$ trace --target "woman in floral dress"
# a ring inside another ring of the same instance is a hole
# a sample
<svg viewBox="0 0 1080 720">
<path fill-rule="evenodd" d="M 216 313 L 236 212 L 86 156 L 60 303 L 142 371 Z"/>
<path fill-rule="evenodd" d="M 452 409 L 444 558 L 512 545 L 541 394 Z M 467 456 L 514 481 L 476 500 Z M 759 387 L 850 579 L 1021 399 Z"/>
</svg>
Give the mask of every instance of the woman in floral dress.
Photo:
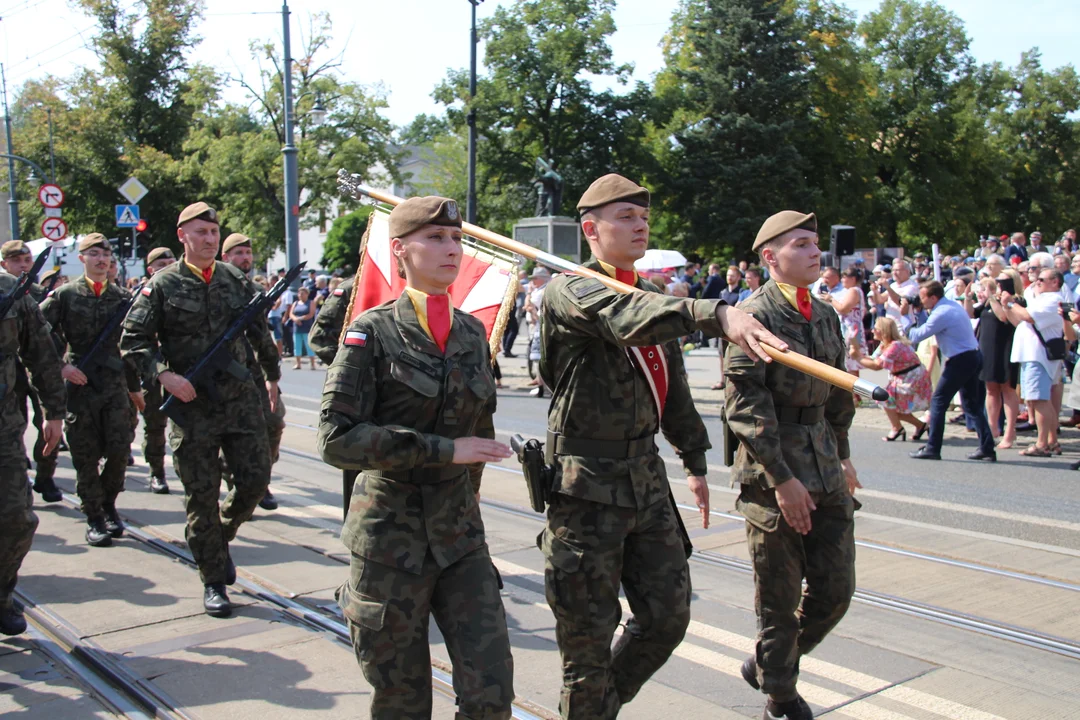
<svg viewBox="0 0 1080 720">
<path fill-rule="evenodd" d="M 877 320 L 874 326 L 874 337 L 881 343 L 873 357 L 867 359 L 858 348 L 852 347 L 850 357 L 867 369 L 878 370 L 886 369 L 890 371 L 890 378 L 886 388 L 890 399 L 880 404 L 887 414 L 893 431 L 882 439 L 889 442 L 899 439 L 906 440 L 906 430 L 901 423 L 905 422 L 916 428 L 912 440 L 919 441 L 928 426 L 914 414 L 928 409 L 933 389 L 929 375 L 906 338 L 902 336 L 895 322 L 890 318 L 884 317 Z"/>
</svg>

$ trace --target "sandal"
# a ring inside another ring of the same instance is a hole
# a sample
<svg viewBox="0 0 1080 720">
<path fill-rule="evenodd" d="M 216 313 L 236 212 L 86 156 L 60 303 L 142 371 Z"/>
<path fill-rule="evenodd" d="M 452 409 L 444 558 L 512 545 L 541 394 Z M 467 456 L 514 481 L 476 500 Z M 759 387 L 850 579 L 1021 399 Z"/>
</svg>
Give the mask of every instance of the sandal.
<svg viewBox="0 0 1080 720">
<path fill-rule="evenodd" d="M 889 442 L 893 442 L 899 439 L 902 441 L 906 441 L 906 429 L 902 427 L 898 430 L 894 430 L 890 434 L 882 438 L 883 441 Z"/>
<path fill-rule="evenodd" d="M 917 442 L 921 440 L 922 437 L 928 429 L 928 423 L 924 422 L 920 428 L 913 434 L 912 439 L 913 442 Z"/>
<path fill-rule="evenodd" d="M 1040 448 L 1038 445 L 1034 444 L 1019 452 L 1020 455 L 1031 457 L 1052 457 L 1052 452 L 1046 448 Z"/>
<path fill-rule="evenodd" d="M 1005 450 L 1010 449 L 1014 446 L 1012 442 L 1007 442 L 1003 441 L 998 443 L 995 447 L 998 450 Z"/>
<path fill-rule="evenodd" d="M 1062 450 L 1060 442 L 1055 442 L 1049 446 L 1048 449 L 1049 452 L 1055 455 L 1062 455 Z"/>
<path fill-rule="evenodd" d="M 724 390 L 724 383 L 719 382 L 715 384 L 714 384 L 711 389 L 714 390 Z"/>
</svg>

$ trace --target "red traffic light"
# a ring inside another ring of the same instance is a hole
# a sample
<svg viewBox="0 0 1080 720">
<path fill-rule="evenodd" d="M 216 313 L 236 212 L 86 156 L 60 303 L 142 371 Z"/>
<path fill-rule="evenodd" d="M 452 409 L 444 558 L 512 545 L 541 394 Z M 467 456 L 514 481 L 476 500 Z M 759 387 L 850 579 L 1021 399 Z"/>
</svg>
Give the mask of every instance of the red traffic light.
<svg viewBox="0 0 1080 720">
<path fill-rule="evenodd" d="M 136 232 L 142 233 L 146 231 L 148 227 L 148 222 L 144 219 L 139 219 L 135 227 Z"/>
</svg>

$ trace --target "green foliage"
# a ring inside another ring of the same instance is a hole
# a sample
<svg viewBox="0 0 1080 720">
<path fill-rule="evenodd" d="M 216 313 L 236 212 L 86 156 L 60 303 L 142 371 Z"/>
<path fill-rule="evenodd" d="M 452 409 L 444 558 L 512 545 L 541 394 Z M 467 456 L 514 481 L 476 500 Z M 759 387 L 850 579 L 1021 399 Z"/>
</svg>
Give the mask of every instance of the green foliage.
<svg viewBox="0 0 1080 720">
<path fill-rule="evenodd" d="M 362 239 L 367 227 L 369 217 L 373 209 L 373 205 L 365 205 L 336 219 L 329 231 L 323 245 L 323 255 L 320 262 L 322 268 L 342 268 L 351 267 L 355 270 L 358 266 L 359 251 Z"/>
<path fill-rule="evenodd" d="M 632 176 L 640 175 L 646 154 L 641 140 L 649 92 L 643 87 L 624 94 L 594 90 L 588 78 L 597 75 L 627 83 L 632 67 L 613 63 L 608 40 L 615 28 L 611 15 L 615 0 L 527 0 L 498 8 L 480 27 L 480 37 L 486 41 L 486 74 L 478 80 L 477 95 L 471 106 L 478 116 L 478 213 L 482 225 L 507 233 L 512 222 L 535 213 L 535 162 L 538 157 L 548 159 L 565 180 L 562 214 L 572 214 L 575 201 L 595 178 L 614 169 Z M 461 137 L 468 110 L 468 73 L 454 70 L 435 91 L 435 99 L 447 106 L 454 137 Z"/>
</svg>

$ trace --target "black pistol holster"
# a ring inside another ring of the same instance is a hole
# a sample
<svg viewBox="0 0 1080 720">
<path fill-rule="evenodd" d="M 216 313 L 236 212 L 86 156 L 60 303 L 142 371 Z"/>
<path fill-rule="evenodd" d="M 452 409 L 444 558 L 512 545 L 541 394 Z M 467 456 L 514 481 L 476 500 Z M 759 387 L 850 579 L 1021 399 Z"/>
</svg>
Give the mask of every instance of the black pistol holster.
<svg viewBox="0 0 1080 720">
<path fill-rule="evenodd" d="M 554 468 L 545 462 L 545 453 L 543 444 L 535 439 L 525 440 L 519 433 L 511 437 L 511 448 L 517 455 L 518 459 L 522 466 L 532 509 L 538 513 L 544 513 L 549 500 L 554 476 Z"/>
</svg>

